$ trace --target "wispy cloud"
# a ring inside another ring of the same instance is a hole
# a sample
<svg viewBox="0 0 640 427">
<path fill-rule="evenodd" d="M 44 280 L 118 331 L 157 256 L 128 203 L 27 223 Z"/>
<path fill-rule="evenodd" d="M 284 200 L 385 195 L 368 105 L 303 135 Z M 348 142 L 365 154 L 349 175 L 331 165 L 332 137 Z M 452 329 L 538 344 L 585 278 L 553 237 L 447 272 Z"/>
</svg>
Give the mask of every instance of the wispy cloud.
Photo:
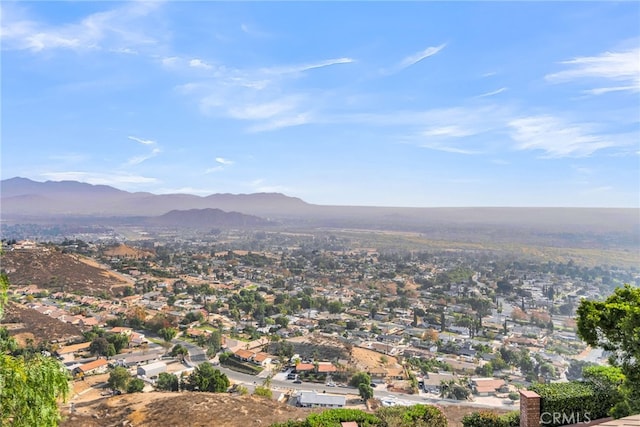
<svg viewBox="0 0 640 427">
<path fill-rule="evenodd" d="M 446 45 L 442 44 L 434 47 L 429 47 L 405 58 L 398 65 L 398 69 L 403 69 L 411 66 L 423 60 L 436 54 L 442 50 Z"/>
<path fill-rule="evenodd" d="M 157 142 L 153 140 L 145 139 L 133 136 L 128 136 L 128 139 L 132 140 L 141 144 L 151 147 L 151 151 L 145 154 L 132 157 L 127 160 L 126 166 L 134 166 L 144 162 L 160 154 L 162 150 L 157 146 Z"/>
<path fill-rule="evenodd" d="M 127 166 L 132 166 L 137 165 L 146 161 L 156 156 L 160 153 L 161 153 L 161 149 L 157 148 L 153 148 L 151 152 L 147 154 L 143 155 L 137 156 L 132 157 L 127 160 Z"/>
<path fill-rule="evenodd" d="M 189 66 L 192 68 L 197 68 L 207 70 L 211 70 L 213 67 L 209 64 L 200 59 L 196 58 L 195 59 L 191 59 L 189 62 Z"/>
<path fill-rule="evenodd" d="M 24 7 L 14 5 L 8 6 L 5 2 L 2 7 L 3 21 L 1 36 L 3 49 L 10 50 L 28 50 L 34 52 L 59 49 L 82 51 L 103 49 L 112 52 L 129 54 L 138 52 L 137 47 L 154 44 L 156 40 L 147 29 L 140 28 L 138 21 L 160 7 L 161 2 L 142 2 L 134 1 L 113 9 L 92 14 L 74 23 L 68 23 L 61 25 L 52 25 L 42 22 L 38 22 L 28 17 Z"/>
<path fill-rule="evenodd" d="M 504 92 L 508 90 L 508 88 L 507 87 L 503 87 L 496 90 L 485 93 L 482 94 L 477 96 L 478 98 L 487 97 L 493 96 Z"/>
<path fill-rule="evenodd" d="M 516 148 L 522 150 L 539 150 L 545 152 L 544 157 L 552 158 L 569 157 L 584 157 L 592 155 L 595 151 L 627 144 L 623 139 L 618 138 L 614 135 L 600 134 L 596 132 L 594 123 L 571 123 L 556 117 L 544 115 L 520 118 L 510 121 L 508 125 L 511 129 L 511 137 L 517 143 Z"/>
<path fill-rule="evenodd" d="M 476 132 L 469 128 L 462 128 L 456 125 L 447 126 L 431 128 L 422 132 L 423 135 L 429 137 L 434 136 L 457 137 L 463 137 L 475 134 Z"/>
<path fill-rule="evenodd" d="M 159 182 L 156 178 L 120 173 L 99 173 L 79 171 L 62 171 L 58 172 L 47 172 L 39 174 L 46 179 L 57 181 L 71 180 L 90 183 L 96 185 L 109 185 L 116 186 L 124 184 L 149 184 Z"/>
<path fill-rule="evenodd" d="M 420 147 L 438 151 L 449 152 L 449 153 L 469 155 L 476 155 L 481 153 L 478 151 L 463 148 L 451 145 L 447 145 L 440 143 L 431 143 L 427 142 L 420 144 Z"/>
<path fill-rule="evenodd" d="M 216 162 L 221 164 L 224 165 L 233 165 L 234 163 L 234 161 L 221 157 L 217 157 L 215 160 Z"/>
<path fill-rule="evenodd" d="M 337 58 L 320 61 L 312 63 L 276 67 L 262 68 L 258 72 L 268 75 L 294 74 L 325 67 L 342 64 L 347 64 L 355 62 L 353 58 L 343 57 L 341 58 Z"/>
<path fill-rule="evenodd" d="M 152 140 L 144 139 L 133 136 L 128 136 L 128 139 L 138 142 L 145 145 L 155 145 L 156 143 L 156 141 Z"/>
<path fill-rule="evenodd" d="M 397 64 L 391 68 L 382 70 L 382 74 L 389 75 L 401 71 L 418 63 L 425 59 L 437 54 L 447 45 L 442 43 L 441 45 L 437 46 L 428 47 L 425 49 L 408 56 L 403 59 Z"/>
<path fill-rule="evenodd" d="M 640 91 L 640 48 L 627 50 L 616 52 L 604 52 L 597 56 L 579 57 L 561 62 L 568 69 L 546 75 L 545 79 L 553 83 L 559 83 L 577 80 L 589 80 L 593 81 L 604 80 L 621 83 L 613 86 L 597 87 L 584 92 L 593 95 L 599 95 L 619 91 Z"/>
<path fill-rule="evenodd" d="M 270 33 L 260 30 L 253 25 L 252 25 L 244 23 L 240 25 L 240 27 L 241 31 L 246 34 L 253 37 L 265 38 L 273 36 Z"/>
<path fill-rule="evenodd" d="M 231 160 L 221 157 L 217 157 L 216 156 L 215 161 L 218 165 L 212 167 L 205 170 L 205 173 L 208 174 L 212 173 L 219 172 L 225 169 L 225 167 L 233 165 L 235 162 Z"/>
</svg>

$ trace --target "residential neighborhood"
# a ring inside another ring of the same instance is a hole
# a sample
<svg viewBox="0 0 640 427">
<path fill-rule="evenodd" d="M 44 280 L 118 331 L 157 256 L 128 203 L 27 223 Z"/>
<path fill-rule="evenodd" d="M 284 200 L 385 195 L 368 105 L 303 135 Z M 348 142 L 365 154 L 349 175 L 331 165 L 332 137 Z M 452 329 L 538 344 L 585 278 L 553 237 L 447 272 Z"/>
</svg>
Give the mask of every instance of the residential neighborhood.
<svg viewBox="0 0 640 427">
<path fill-rule="evenodd" d="M 355 374 L 366 373 L 374 395 L 383 396 L 383 404 L 397 404 L 390 397 L 465 400 L 507 407 L 517 399 L 517 391 L 534 382 L 557 382 L 572 379 L 572 365 L 605 361 L 603 353 L 586 347 L 577 337 L 574 312 L 580 297 L 601 298 L 622 281 L 638 280 L 638 273 L 618 268 L 580 267 L 572 263 L 526 263 L 506 257 L 453 252 L 396 251 L 348 247 L 354 243 L 335 235 L 316 237 L 260 233 L 258 251 L 243 249 L 249 236 L 228 236 L 228 242 L 185 241 L 143 241 L 136 243 L 93 243 L 63 242 L 57 245 L 20 242 L 6 248 L 9 255 L 24 252 L 51 251 L 91 258 L 125 278 L 127 283 L 111 291 L 91 295 L 29 284 L 10 288 L 11 301 L 77 328 L 81 333 L 64 341 L 46 343 L 78 382 L 118 366 L 126 368 L 152 389 L 161 372 L 184 375 L 206 362 L 227 373 L 233 382 L 249 385 L 274 384 L 291 398 L 290 403 L 302 407 L 343 407 L 346 393 L 359 394 L 350 383 Z M 9 277 L 18 269 L 8 268 Z"/>
</svg>

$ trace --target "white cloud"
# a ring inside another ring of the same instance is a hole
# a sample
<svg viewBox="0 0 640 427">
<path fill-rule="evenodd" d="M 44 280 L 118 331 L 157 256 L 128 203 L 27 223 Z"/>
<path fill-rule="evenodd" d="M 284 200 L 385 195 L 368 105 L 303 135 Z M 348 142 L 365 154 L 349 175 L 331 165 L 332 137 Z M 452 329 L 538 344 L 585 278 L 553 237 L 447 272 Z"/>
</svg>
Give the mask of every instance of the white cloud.
<svg viewBox="0 0 640 427">
<path fill-rule="evenodd" d="M 421 133 L 426 137 L 432 136 L 460 137 L 463 137 L 475 134 L 475 132 L 469 128 L 465 129 L 458 127 L 460 126 L 452 125 L 453 126 L 448 126 L 431 128 Z"/>
<path fill-rule="evenodd" d="M 242 105 L 231 107 L 228 111 L 229 115 L 234 118 L 244 120 L 259 120 L 271 118 L 293 110 L 297 107 L 300 102 L 300 98 L 298 97 L 291 96 L 284 98 L 278 99 L 271 102 L 260 104 L 254 104 Z"/>
<path fill-rule="evenodd" d="M 544 152 L 546 157 L 552 158 L 569 157 L 582 157 L 589 156 L 598 150 L 627 144 L 622 140 L 618 139 L 615 135 L 596 134 L 593 124 L 571 123 L 552 116 L 544 115 L 520 118 L 512 120 L 508 124 L 511 129 L 511 137 L 517 144 L 517 148 L 521 150 L 540 150 Z"/>
<path fill-rule="evenodd" d="M 479 95 L 478 96 L 479 98 L 484 97 L 486 97 L 493 96 L 504 92 L 509 89 L 506 87 L 502 87 L 502 88 Z"/>
<path fill-rule="evenodd" d="M 131 157 L 131 158 L 127 160 L 126 165 L 129 166 L 133 166 L 145 162 L 145 161 L 157 156 L 161 151 L 160 149 L 156 147 L 149 153 L 144 155 L 137 156 Z"/>
<path fill-rule="evenodd" d="M 414 65 L 421 61 L 434 55 L 440 52 L 447 44 L 442 44 L 438 46 L 428 47 L 421 51 L 415 53 L 406 57 L 401 61 L 390 69 L 382 70 L 382 74 L 390 74 L 395 73 Z"/>
<path fill-rule="evenodd" d="M 108 185 L 117 186 L 121 184 L 145 184 L 158 182 L 157 178 L 148 177 L 137 175 L 115 173 L 113 174 L 98 173 L 78 171 L 65 171 L 63 172 L 47 172 L 40 174 L 41 176 L 54 181 L 72 180 L 97 185 Z"/>
<path fill-rule="evenodd" d="M 471 150 L 458 147 L 451 145 L 445 145 L 441 143 L 437 143 L 421 143 L 420 147 L 429 149 L 457 154 L 471 155 L 480 154 L 480 151 Z"/>
<path fill-rule="evenodd" d="M 313 122 L 311 113 L 302 113 L 279 117 L 265 122 L 254 125 L 249 128 L 249 131 L 254 132 L 271 131 L 279 129 L 307 124 Z"/>
<path fill-rule="evenodd" d="M 597 56 L 583 57 L 579 57 L 560 63 L 567 66 L 567 69 L 544 76 L 549 81 L 555 83 L 567 82 L 577 80 L 606 80 L 624 83 L 621 85 L 617 85 L 610 87 L 601 87 L 585 91 L 593 95 L 599 95 L 617 91 L 640 91 L 640 48 L 630 49 L 630 50 L 615 52 L 605 52 Z"/>
<path fill-rule="evenodd" d="M 213 67 L 202 60 L 197 58 L 189 60 L 189 66 L 193 68 L 196 68 L 208 70 L 212 69 Z"/>
<path fill-rule="evenodd" d="M 222 157 L 218 157 L 214 160 L 217 162 L 223 165 L 232 165 L 235 163 L 231 160 L 229 160 Z"/>
<path fill-rule="evenodd" d="M 129 136 L 128 135 L 128 139 L 138 142 L 145 145 L 155 145 L 156 143 L 156 141 L 138 138 L 139 137 Z"/>
<path fill-rule="evenodd" d="M 334 65 L 353 63 L 355 61 L 351 58 L 343 57 L 341 58 L 330 59 L 312 63 L 295 65 L 280 67 L 272 67 L 259 70 L 262 73 L 269 75 L 274 75 L 300 73 L 314 69 L 326 67 Z"/>
<path fill-rule="evenodd" d="M 160 59 L 161 62 L 163 66 L 168 67 L 174 66 L 178 63 L 179 59 L 177 56 L 172 56 L 168 57 L 164 57 Z"/>
<path fill-rule="evenodd" d="M 92 14 L 76 22 L 70 22 L 58 25 L 50 25 L 44 22 L 39 22 L 29 18 L 26 7 L 3 4 L 2 10 L 3 18 L 2 32 L 0 33 L 3 49 L 12 50 L 29 50 L 33 52 L 39 52 L 47 50 L 66 49 L 81 51 L 104 49 L 112 52 L 128 54 L 139 52 L 136 48 L 156 43 L 156 39 L 152 36 L 149 28 L 140 28 L 139 19 L 147 16 L 161 5 L 161 2 L 147 2 L 136 1 L 127 3 L 123 6 Z"/>
</svg>

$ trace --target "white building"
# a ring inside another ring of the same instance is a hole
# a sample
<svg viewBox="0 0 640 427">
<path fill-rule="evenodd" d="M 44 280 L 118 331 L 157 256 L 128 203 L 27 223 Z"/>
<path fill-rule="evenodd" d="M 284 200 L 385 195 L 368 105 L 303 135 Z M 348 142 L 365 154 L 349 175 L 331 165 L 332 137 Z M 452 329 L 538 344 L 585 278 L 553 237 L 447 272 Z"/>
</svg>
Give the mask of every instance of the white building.
<svg viewBox="0 0 640 427">
<path fill-rule="evenodd" d="M 338 408 L 344 407 L 346 403 L 346 397 L 343 395 L 336 395 L 321 393 L 320 394 L 313 391 L 302 391 L 297 399 L 297 406 L 304 407 L 315 407 Z"/>
</svg>

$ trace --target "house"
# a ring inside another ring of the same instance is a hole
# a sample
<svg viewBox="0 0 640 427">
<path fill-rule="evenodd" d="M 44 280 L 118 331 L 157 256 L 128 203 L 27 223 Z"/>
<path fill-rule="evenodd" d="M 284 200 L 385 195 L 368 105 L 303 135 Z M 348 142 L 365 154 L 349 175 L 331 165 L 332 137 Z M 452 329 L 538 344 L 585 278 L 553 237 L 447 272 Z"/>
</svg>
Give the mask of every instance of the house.
<svg viewBox="0 0 640 427">
<path fill-rule="evenodd" d="M 138 366 L 137 371 L 137 375 L 149 378 L 157 377 L 159 374 L 167 371 L 167 367 L 166 363 L 160 361 L 146 365 Z"/>
<path fill-rule="evenodd" d="M 255 364 L 265 367 L 272 361 L 272 357 L 270 354 L 263 352 L 259 352 L 254 355 L 252 359 Z"/>
<path fill-rule="evenodd" d="M 83 352 L 88 350 L 92 342 L 86 342 L 84 343 L 70 345 L 58 348 L 55 353 L 59 356 L 64 357 L 71 356 L 76 353 Z"/>
<path fill-rule="evenodd" d="M 329 362 L 319 362 L 317 365 L 317 373 L 327 374 L 330 373 L 337 372 L 337 369 L 338 370 L 336 366 Z"/>
<path fill-rule="evenodd" d="M 440 392 L 442 382 L 445 381 L 455 380 L 457 378 L 451 373 L 433 373 L 429 372 L 423 379 L 423 389 L 427 392 L 439 394 Z"/>
<path fill-rule="evenodd" d="M 509 392 L 508 387 L 504 379 L 486 378 L 472 378 L 471 382 L 473 393 L 479 396 L 488 396 L 493 395 L 498 392 Z"/>
<path fill-rule="evenodd" d="M 313 407 L 332 408 L 341 408 L 345 406 L 346 402 L 346 396 L 342 395 L 334 395 L 323 393 L 319 394 L 313 391 L 302 391 L 297 398 L 297 406 L 302 407 L 308 407 L 315 408 Z"/>
<path fill-rule="evenodd" d="M 316 369 L 315 368 L 314 364 L 308 363 L 298 363 L 297 365 L 296 363 L 295 371 L 299 373 L 302 372 L 312 372 Z"/>
<path fill-rule="evenodd" d="M 233 352 L 234 356 L 242 361 L 246 362 L 250 361 L 253 357 L 255 353 L 254 352 L 249 350 L 240 349 Z"/>
<path fill-rule="evenodd" d="M 161 356 L 159 353 L 151 352 L 145 354 L 130 356 L 118 357 L 117 362 L 123 366 L 130 367 L 147 363 L 159 360 Z"/>
<path fill-rule="evenodd" d="M 109 362 L 105 359 L 97 359 L 93 361 L 86 363 L 77 367 L 73 369 L 72 373 L 74 377 L 82 377 L 86 375 L 103 373 L 107 371 L 108 366 Z"/>
</svg>

